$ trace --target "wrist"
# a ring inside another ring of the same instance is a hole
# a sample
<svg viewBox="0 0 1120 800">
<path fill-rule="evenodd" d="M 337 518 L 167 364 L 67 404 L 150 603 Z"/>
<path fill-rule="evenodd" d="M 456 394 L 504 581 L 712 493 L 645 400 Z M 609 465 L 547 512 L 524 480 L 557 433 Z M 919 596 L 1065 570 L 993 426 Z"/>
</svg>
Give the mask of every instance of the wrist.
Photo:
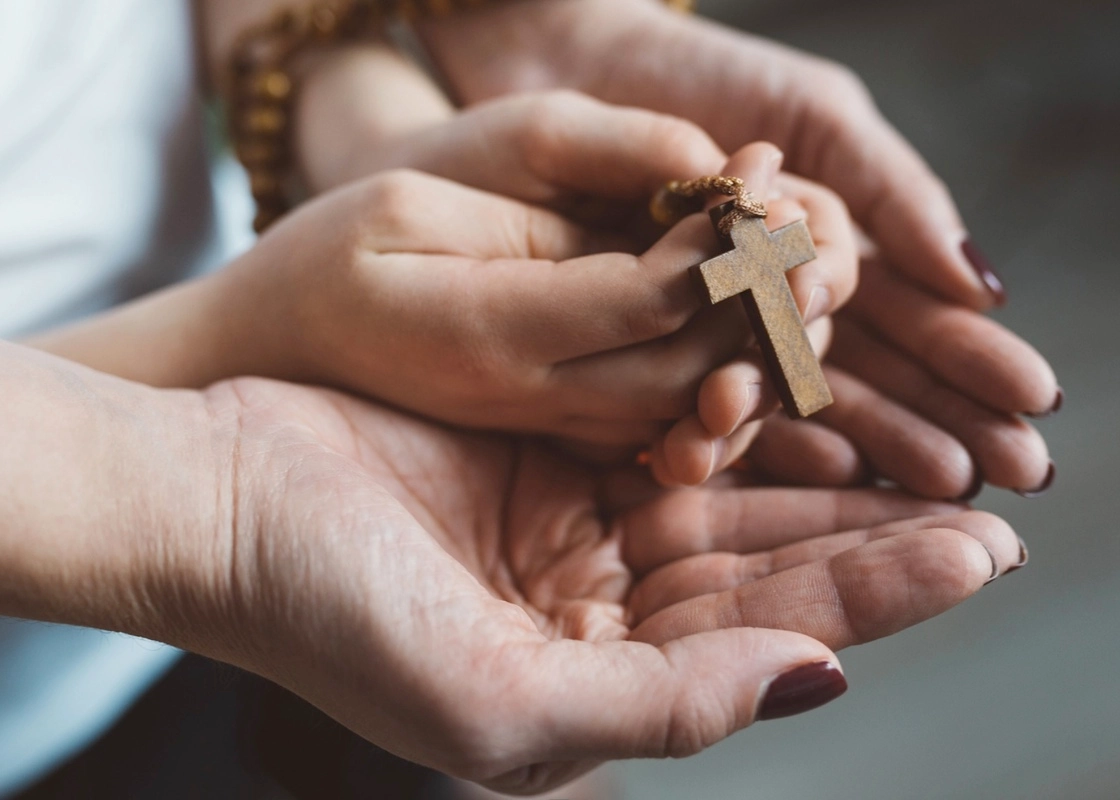
<svg viewBox="0 0 1120 800">
<path fill-rule="evenodd" d="M 408 166 L 407 145 L 417 132 L 449 121 L 456 111 L 442 91 L 412 61 L 386 42 L 342 45 L 313 54 L 299 63 L 298 91 L 294 103 L 294 156 L 303 186 L 313 196 L 384 169 Z"/>
<path fill-rule="evenodd" d="M 128 383 L 22 348 L 7 346 L 0 353 L 12 389 L 3 400 L 7 447 L 0 461 L 0 495 L 8 512 L 0 528 L 0 614 L 108 629 L 191 646 L 219 603 L 228 571 L 229 518 L 228 501 L 230 439 L 211 425 L 202 396 L 194 392 L 164 392 Z"/>
</svg>

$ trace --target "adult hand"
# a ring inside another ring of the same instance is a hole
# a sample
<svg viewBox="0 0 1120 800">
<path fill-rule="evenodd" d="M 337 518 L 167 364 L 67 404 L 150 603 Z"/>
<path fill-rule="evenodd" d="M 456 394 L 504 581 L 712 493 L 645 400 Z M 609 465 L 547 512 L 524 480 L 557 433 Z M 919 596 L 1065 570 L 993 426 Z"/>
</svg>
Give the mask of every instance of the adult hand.
<svg viewBox="0 0 1120 800">
<path fill-rule="evenodd" d="M 845 485 L 880 476 L 925 497 L 971 499 L 986 482 L 1030 497 L 1048 488 L 1056 473 L 1044 440 L 1022 416 L 1041 417 L 1058 410 L 1062 395 L 1049 365 L 1033 348 L 998 324 L 970 310 L 942 301 L 870 258 L 861 264 L 861 282 L 850 304 L 835 316 L 835 331 L 825 368 L 836 402 L 809 421 L 793 424 L 779 418 L 768 420 L 751 445 L 750 466 L 775 480 L 813 485 Z M 733 383 L 738 373 L 752 369 L 754 365 L 731 362 L 706 381 L 705 386 Z"/>
<path fill-rule="evenodd" d="M 293 690 L 371 741 L 404 757 L 505 791 L 534 792 L 565 782 L 605 758 L 687 756 L 758 720 L 804 711 L 835 697 L 845 686 L 832 651 L 898 631 L 947 609 L 1019 562 L 1016 536 L 996 517 L 879 490 L 716 489 L 660 490 L 638 472 L 608 473 L 515 436 L 458 433 L 330 391 L 245 378 L 200 392 L 159 392 L 8 345 L 0 358 L 12 385 L 2 404 L 6 447 L 0 461 L 0 499 L 10 511 L 0 528 L 0 613 L 119 630 L 166 641 L 257 672 Z"/>
<path fill-rule="evenodd" d="M 947 298 L 980 310 L 1004 301 L 1003 287 L 979 252 L 968 243 L 968 235 L 945 186 L 898 133 L 879 115 L 862 83 L 842 66 L 695 18 L 686 18 L 651 0 L 525 0 L 426 22 L 420 30 L 446 81 L 465 104 L 509 92 L 566 86 L 607 100 L 664 112 L 697 122 L 729 153 L 753 140 L 770 140 L 786 152 L 788 169 L 828 186 L 845 198 L 857 222 L 870 234 L 891 264 L 916 281 Z"/>
<path fill-rule="evenodd" d="M 834 671 L 807 664 L 836 664 L 833 650 L 886 635 L 945 610 L 1018 562 L 1019 544 L 1007 526 L 992 516 L 876 490 L 701 489 L 664 492 L 633 474 L 611 475 L 513 436 L 460 434 L 329 392 L 256 381 L 238 381 L 207 392 L 209 412 L 232 445 L 228 558 L 211 565 L 189 605 L 208 610 L 187 642 L 283 683 L 371 741 L 399 755 L 504 791 L 535 792 L 564 782 L 608 758 L 683 756 L 696 752 L 758 719 L 809 708 L 842 688 Z M 798 685 L 809 674 L 829 687 Z"/>
</svg>

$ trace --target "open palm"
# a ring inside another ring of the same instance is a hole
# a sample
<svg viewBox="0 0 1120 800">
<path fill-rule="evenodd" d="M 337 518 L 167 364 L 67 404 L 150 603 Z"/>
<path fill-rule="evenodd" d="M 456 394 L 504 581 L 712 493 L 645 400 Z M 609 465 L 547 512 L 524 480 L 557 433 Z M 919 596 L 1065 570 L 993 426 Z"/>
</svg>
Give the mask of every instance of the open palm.
<svg viewBox="0 0 1120 800">
<path fill-rule="evenodd" d="M 520 437 L 460 433 L 332 392 L 254 380 L 241 380 L 209 390 L 212 412 L 238 431 L 229 581 L 221 606 L 238 634 L 210 647 L 214 654 L 264 674 L 300 694 L 376 744 L 405 757 L 507 791 L 534 792 L 565 782 L 605 759 L 692 754 L 760 718 L 807 709 L 814 698 L 788 691 L 781 676 L 809 663 L 836 662 L 831 650 L 882 636 L 937 614 L 968 596 L 1019 558 L 1016 536 L 996 517 L 882 491 L 719 487 L 664 491 L 637 473 L 606 473 Z"/>
</svg>

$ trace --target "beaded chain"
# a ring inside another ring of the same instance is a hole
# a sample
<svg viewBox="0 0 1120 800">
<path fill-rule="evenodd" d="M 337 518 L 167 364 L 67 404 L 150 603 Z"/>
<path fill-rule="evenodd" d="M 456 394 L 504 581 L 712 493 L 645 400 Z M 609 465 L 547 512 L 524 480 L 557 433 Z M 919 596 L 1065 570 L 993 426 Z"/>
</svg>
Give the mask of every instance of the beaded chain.
<svg viewBox="0 0 1120 800">
<path fill-rule="evenodd" d="M 298 88 L 291 68 L 296 58 L 314 48 L 337 42 L 375 35 L 393 21 L 412 22 L 494 4 L 495 0 L 338 0 L 332 4 L 279 10 L 267 21 L 242 33 L 233 49 L 229 87 L 228 122 L 236 154 L 248 173 L 251 191 L 257 207 L 254 228 L 258 233 L 264 231 L 291 208 L 291 200 L 298 188 L 293 174 L 292 123 L 295 96 Z M 692 10 L 697 0 L 663 0 L 669 7 L 686 12 Z"/>
</svg>

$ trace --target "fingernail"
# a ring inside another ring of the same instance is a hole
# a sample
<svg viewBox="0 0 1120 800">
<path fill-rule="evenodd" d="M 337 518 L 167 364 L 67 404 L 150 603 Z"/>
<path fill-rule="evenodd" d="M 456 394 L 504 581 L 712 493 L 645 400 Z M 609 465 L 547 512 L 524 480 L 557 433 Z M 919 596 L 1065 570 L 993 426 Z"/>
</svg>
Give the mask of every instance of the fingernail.
<svg viewBox="0 0 1120 800">
<path fill-rule="evenodd" d="M 986 586 L 990 584 L 1000 577 L 999 565 L 993 553 L 986 545 L 983 545 L 991 561 L 991 572 L 990 576 L 983 585 Z"/>
<path fill-rule="evenodd" d="M 830 290 L 822 286 L 817 286 L 812 289 L 806 308 L 804 322 L 806 325 L 825 315 L 831 305 L 831 294 Z"/>
<path fill-rule="evenodd" d="M 777 175 L 780 170 L 784 160 L 784 152 L 776 148 L 772 153 L 767 164 L 770 179 L 773 179 Z"/>
<path fill-rule="evenodd" d="M 1058 413 L 1061 409 L 1064 403 L 1065 396 L 1064 391 L 1061 387 L 1058 387 L 1056 396 L 1053 404 L 1048 410 L 1037 413 L 1031 413 L 1026 416 L 1036 419 L 1043 419 Z"/>
<path fill-rule="evenodd" d="M 712 441 L 711 459 L 707 474 L 703 481 L 707 481 L 719 468 L 725 456 L 727 449 L 727 441 L 723 438 L 718 438 Z"/>
<path fill-rule="evenodd" d="M 1056 476 L 1056 464 L 1051 460 L 1045 479 L 1037 488 L 1026 490 L 1016 490 L 1016 493 L 1025 498 L 1030 499 L 1036 498 L 1044 494 L 1051 488 Z"/>
<path fill-rule="evenodd" d="M 985 479 L 979 468 L 974 468 L 974 478 L 968 489 L 960 496 L 951 502 L 967 503 L 975 499 L 981 492 L 985 483 Z"/>
<path fill-rule="evenodd" d="M 822 706 L 844 694 L 848 687 L 845 677 L 838 667 L 830 662 L 819 662 L 799 666 L 776 677 L 767 689 L 757 715 L 757 720 L 767 720 L 797 715 Z"/>
<path fill-rule="evenodd" d="M 982 282 L 993 296 L 997 305 L 1002 306 L 1007 303 L 1007 294 L 1003 283 L 992 267 L 990 262 L 975 245 L 970 238 L 966 238 L 961 246 L 962 252 Z"/>
<path fill-rule="evenodd" d="M 1019 537 L 1020 554 L 1018 562 L 1007 569 L 1006 574 L 1008 574 L 1024 567 L 1029 561 L 1029 551 L 1023 539 Z"/>
<path fill-rule="evenodd" d="M 751 383 L 746 386 L 744 401 L 736 422 L 728 435 L 735 432 L 743 425 L 747 418 L 757 407 L 761 394 L 761 385 L 756 383 Z"/>
</svg>

